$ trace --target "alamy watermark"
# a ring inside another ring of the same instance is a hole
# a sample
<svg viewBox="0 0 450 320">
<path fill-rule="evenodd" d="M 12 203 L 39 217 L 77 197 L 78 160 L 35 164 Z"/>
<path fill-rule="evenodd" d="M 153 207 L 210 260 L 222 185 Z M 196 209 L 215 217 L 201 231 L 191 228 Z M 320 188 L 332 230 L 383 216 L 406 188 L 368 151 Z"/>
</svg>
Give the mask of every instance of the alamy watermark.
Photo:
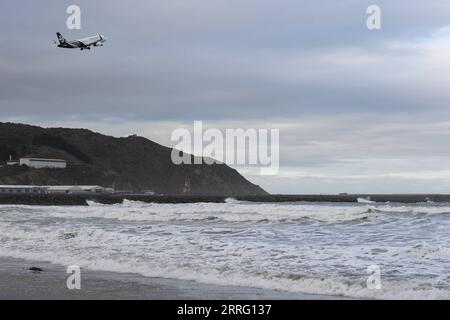
<svg viewBox="0 0 450 320">
<path fill-rule="evenodd" d="M 204 163 L 210 165 L 218 163 L 225 163 L 229 165 L 243 165 L 258 166 L 260 170 L 260 175 L 277 175 L 279 168 L 279 129 L 254 129 L 256 128 L 244 129 L 240 128 L 234 129 L 226 129 L 222 131 L 216 128 L 211 128 L 204 130 L 203 121 L 194 121 L 193 133 L 185 128 L 179 128 L 173 131 L 171 136 L 171 140 L 177 143 L 172 151 L 171 158 L 173 163 L 177 165 L 184 164 L 200 164 Z M 192 153 L 196 157 L 191 157 Z"/>
<path fill-rule="evenodd" d="M 369 15 L 366 21 L 366 25 L 369 30 L 381 30 L 381 9 L 378 5 L 374 5 L 374 4 L 367 7 L 366 12 Z"/>
<path fill-rule="evenodd" d="M 66 272 L 71 275 L 67 278 L 66 285 L 69 290 L 80 290 L 81 288 L 81 268 L 77 265 L 72 265 L 68 267 Z"/>
<path fill-rule="evenodd" d="M 67 7 L 66 12 L 69 16 L 66 21 L 66 27 L 70 30 L 72 30 L 77 29 L 77 30 L 81 29 L 81 8 L 77 5 L 71 5 Z"/>
<path fill-rule="evenodd" d="M 371 290 L 381 290 L 381 268 L 377 265 L 370 265 L 366 270 L 367 274 L 369 274 L 369 276 L 367 279 L 366 284 L 368 289 Z"/>
</svg>

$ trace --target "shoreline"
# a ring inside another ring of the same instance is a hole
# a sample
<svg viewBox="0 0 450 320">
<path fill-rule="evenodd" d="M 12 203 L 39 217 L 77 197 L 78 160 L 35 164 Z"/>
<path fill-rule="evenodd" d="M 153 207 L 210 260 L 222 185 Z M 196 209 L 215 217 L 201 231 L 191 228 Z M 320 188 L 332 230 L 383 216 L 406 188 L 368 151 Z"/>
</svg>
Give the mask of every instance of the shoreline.
<svg viewBox="0 0 450 320">
<path fill-rule="evenodd" d="M 357 203 L 359 198 L 369 199 L 374 202 L 387 203 L 387 202 L 402 203 L 450 202 L 450 194 L 356 194 L 334 195 L 275 195 L 253 196 L 210 196 L 188 195 L 140 195 L 88 194 L 0 194 L 0 205 L 32 205 L 55 206 L 67 205 L 74 206 L 86 206 L 88 201 L 92 201 L 103 204 L 120 204 L 125 200 L 138 201 L 150 203 L 198 203 L 202 202 L 211 203 L 225 203 L 228 198 L 232 198 L 239 201 L 275 203 L 292 202 L 324 202 Z"/>
<path fill-rule="evenodd" d="M 7 300 L 151 300 L 311 300 L 352 299 L 347 297 L 308 294 L 248 287 L 211 285 L 193 281 L 173 279 L 144 277 L 137 274 L 81 269 L 81 290 L 67 290 L 66 282 L 70 274 L 66 274 L 66 267 L 46 262 L 42 262 L 6 257 L 0 257 L 0 300 Z M 39 272 L 30 271 L 33 266 L 43 269 Z"/>
</svg>

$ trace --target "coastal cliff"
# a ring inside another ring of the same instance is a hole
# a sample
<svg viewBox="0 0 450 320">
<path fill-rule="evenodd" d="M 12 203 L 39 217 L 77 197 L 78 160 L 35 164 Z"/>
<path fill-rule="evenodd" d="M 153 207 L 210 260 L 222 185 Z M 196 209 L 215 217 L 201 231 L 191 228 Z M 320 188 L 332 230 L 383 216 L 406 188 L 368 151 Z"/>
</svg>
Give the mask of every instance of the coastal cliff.
<svg viewBox="0 0 450 320">
<path fill-rule="evenodd" d="M 99 185 L 132 192 L 152 191 L 158 194 L 173 195 L 183 194 L 186 181 L 190 181 L 188 195 L 211 195 L 230 196 L 263 195 L 267 194 L 262 188 L 249 182 L 235 170 L 223 164 L 202 165 L 174 165 L 171 160 L 171 148 L 163 146 L 143 137 L 133 136 L 118 138 L 104 135 L 85 129 L 45 128 L 23 124 L 7 123 L 0 123 L 0 165 L 0 184 L 66 185 Z M 34 169 L 22 166 L 7 166 L 3 164 L 9 159 L 10 155 L 15 159 L 22 157 L 31 157 L 65 159 L 68 164 L 67 169 Z"/>
</svg>

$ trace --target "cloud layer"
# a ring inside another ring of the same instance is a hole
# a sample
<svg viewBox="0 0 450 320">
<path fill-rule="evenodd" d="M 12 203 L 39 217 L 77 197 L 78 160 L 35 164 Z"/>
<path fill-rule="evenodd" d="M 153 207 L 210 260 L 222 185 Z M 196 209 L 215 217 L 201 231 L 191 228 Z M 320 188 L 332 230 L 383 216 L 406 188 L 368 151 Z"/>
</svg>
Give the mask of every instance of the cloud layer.
<svg viewBox="0 0 450 320">
<path fill-rule="evenodd" d="M 351 0 L 336 1 L 186 0 L 114 2 L 106 1 L 77 1 L 82 10 L 82 30 L 70 31 L 65 28 L 66 10 L 71 1 L 7 2 L 0 11 L 0 119 L 47 125 L 87 126 L 92 129 L 115 135 L 138 133 L 165 144 L 172 144 L 169 133 L 180 126 L 192 127 L 192 120 L 203 120 L 207 125 L 222 128 L 250 127 L 281 128 L 281 167 L 279 176 L 267 178 L 255 175 L 252 168 L 239 168 L 251 179 L 270 191 L 288 193 L 379 192 L 447 192 L 449 185 L 447 166 L 449 162 L 450 104 L 450 3 L 443 1 L 394 1 L 376 1 L 382 11 L 382 31 L 369 31 L 366 27 L 366 8 L 372 2 Z M 68 39 L 101 32 L 110 39 L 104 47 L 85 52 L 54 48 L 51 43 L 56 31 L 62 31 Z"/>
</svg>

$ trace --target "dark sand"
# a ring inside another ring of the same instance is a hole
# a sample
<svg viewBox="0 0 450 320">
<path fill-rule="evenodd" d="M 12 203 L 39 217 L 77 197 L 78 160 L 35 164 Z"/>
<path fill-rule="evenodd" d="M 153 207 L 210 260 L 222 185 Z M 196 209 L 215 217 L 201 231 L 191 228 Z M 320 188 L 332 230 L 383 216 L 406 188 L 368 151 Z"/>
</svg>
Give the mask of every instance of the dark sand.
<svg viewBox="0 0 450 320">
<path fill-rule="evenodd" d="M 339 297 L 315 295 L 235 286 L 222 286 L 203 284 L 191 281 L 157 278 L 150 278 L 132 274 L 85 270 L 81 269 L 81 290 L 69 290 L 66 285 L 67 275 L 65 267 L 48 263 L 1 257 L 0 262 L 0 300 L 11 300 L 23 299 L 32 300 L 62 300 L 81 299 L 96 300 L 115 299 L 126 300 L 133 299 L 140 300 L 144 299 L 157 300 L 189 300 L 193 299 L 206 300 L 231 300 L 235 299 L 242 300 L 317 299 L 334 299 Z M 29 271 L 30 267 L 39 267 L 44 271 L 40 272 Z"/>
</svg>

